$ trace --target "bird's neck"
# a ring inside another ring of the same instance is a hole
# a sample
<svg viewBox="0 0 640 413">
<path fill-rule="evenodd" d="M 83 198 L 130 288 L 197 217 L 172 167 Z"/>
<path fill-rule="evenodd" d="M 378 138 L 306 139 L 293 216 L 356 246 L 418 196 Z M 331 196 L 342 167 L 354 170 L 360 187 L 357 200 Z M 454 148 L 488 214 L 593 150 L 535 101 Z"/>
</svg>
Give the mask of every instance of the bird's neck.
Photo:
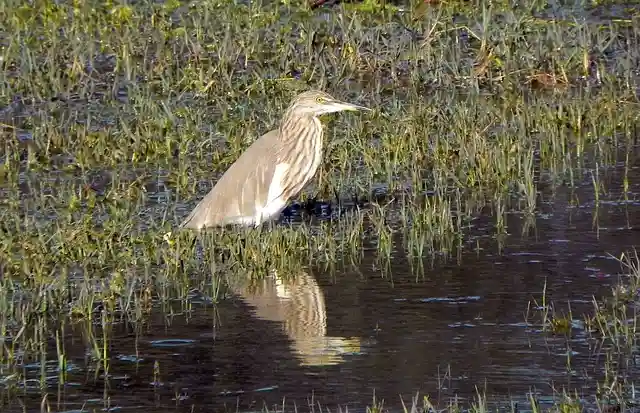
<svg viewBox="0 0 640 413">
<path fill-rule="evenodd" d="M 288 139 L 296 141 L 299 139 L 299 134 L 290 132 L 295 131 L 300 131 L 302 127 L 319 129 L 319 137 L 322 138 L 322 125 L 318 117 L 310 115 L 301 116 L 297 115 L 294 116 L 288 113 L 282 118 L 279 128 L 279 136 L 286 141 Z"/>
</svg>

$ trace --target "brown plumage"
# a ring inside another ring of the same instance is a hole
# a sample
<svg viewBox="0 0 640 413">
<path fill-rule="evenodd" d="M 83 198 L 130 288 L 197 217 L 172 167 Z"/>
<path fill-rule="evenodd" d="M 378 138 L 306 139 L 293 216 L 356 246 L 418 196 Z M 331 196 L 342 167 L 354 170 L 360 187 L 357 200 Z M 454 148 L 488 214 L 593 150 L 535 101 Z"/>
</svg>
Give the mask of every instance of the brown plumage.
<svg viewBox="0 0 640 413">
<path fill-rule="evenodd" d="M 257 226 L 278 216 L 292 197 L 298 194 L 316 173 L 322 159 L 323 129 L 318 116 L 323 114 L 347 110 L 369 110 L 368 108 L 339 101 L 322 91 L 309 91 L 296 96 L 286 111 L 279 127 L 261 136 L 233 163 L 207 195 L 198 204 L 179 227 L 199 230 L 203 228 L 233 224 Z"/>
</svg>

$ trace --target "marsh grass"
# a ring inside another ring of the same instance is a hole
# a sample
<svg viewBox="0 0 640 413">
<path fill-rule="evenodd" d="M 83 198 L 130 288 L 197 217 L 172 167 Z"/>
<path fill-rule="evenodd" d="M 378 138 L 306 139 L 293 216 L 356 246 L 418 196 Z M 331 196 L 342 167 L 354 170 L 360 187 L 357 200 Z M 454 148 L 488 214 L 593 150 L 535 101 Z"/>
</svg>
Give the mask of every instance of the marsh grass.
<svg viewBox="0 0 640 413">
<path fill-rule="evenodd" d="M 573 314 L 570 306 L 562 310 L 557 303 L 550 302 L 545 288 L 541 293 L 539 298 L 530 302 L 531 312 L 527 318 L 527 322 L 539 325 L 549 336 L 565 337 L 567 349 L 571 349 L 570 339 L 576 334 L 575 330 L 586 333 L 593 344 L 593 354 L 602 360 L 603 379 L 597 382 L 597 389 L 591 400 L 581 396 L 562 393 L 557 406 L 558 411 L 573 411 L 584 408 L 585 402 L 597 406 L 598 411 L 624 411 L 628 409 L 634 409 L 637 404 L 634 375 L 632 370 L 635 366 L 637 343 L 637 335 L 638 315 L 637 310 L 640 275 L 638 268 L 639 258 L 634 250 L 629 254 L 623 254 L 619 259 L 622 270 L 622 274 L 611 290 L 611 295 L 601 299 L 594 298 L 592 309 L 579 320 Z M 572 360 L 571 351 L 567 351 L 567 370 L 572 371 Z"/>
<path fill-rule="evenodd" d="M 410 397 L 410 402 L 399 396 L 401 408 L 390 408 L 386 407 L 390 402 L 377 398 L 374 391 L 371 403 L 364 409 L 368 413 L 377 413 L 397 411 L 407 413 L 430 412 L 463 413 L 485 413 L 496 411 L 518 412 L 522 409 L 536 413 L 546 412 L 551 413 L 578 413 L 588 410 L 603 412 L 609 412 L 620 411 L 621 407 L 617 404 L 586 401 L 575 394 L 570 394 L 564 391 L 556 393 L 553 401 L 542 404 L 532 392 L 528 394 L 525 401 L 521 399 L 517 400 L 502 401 L 498 403 L 491 402 L 488 395 L 476 387 L 476 396 L 470 400 L 461 400 L 457 398 L 453 398 L 443 405 L 433 403 L 430 397 L 419 392 Z M 309 404 L 309 412 L 328 410 L 327 408 L 319 404 Z M 286 410 L 274 409 L 262 409 L 266 412 L 278 412 Z M 337 408 L 337 412 L 348 411 L 348 409 Z"/>
<path fill-rule="evenodd" d="M 572 22 L 535 16 L 542 3 L 531 0 L 519 12 L 498 1 L 494 7 L 446 2 L 411 14 L 377 1 L 311 12 L 304 2 L 137 2 L 133 5 L 98 2 L 7 2 L 1 6 L 0 87 L 0 328 L 3 336 L 0 363 L 3 377 L 11 376 L 25 360 L 51 360 L 44 346 L 54 337 L 57 368 L 63 373 L 66 360 L 62 341 L 69 322 L 83 324 L 92 357 L 108 369 L 109 327 L 113 322 L 143 323 L 152 307 L 178 297 L 187 308 L 189 295 L 196 289 L 214 303 L 225 293 L 225 276 L 260 277 L 274 270 L 287 274 L 302 266 L 323 265 L 333 271 L 339 266 L 359 264 L 368 245 L 374 245 L 382 269 L 399 248 L 418 266 L 433 255 L 458 256 L 471 219 L 479 213 L 493 213 L 496 235 L 508 233 L 504 215 L 513 211 L 535 216 L 542 186 L 573 185 L 590 179 L 598 196 L 607 194 L 599 182 L 602 166 L 629 161 L 630 147 L 637 141 L 638 107 L 636 87 L 639 58 L 637 17 L 609 22 Z M 201 255 L 188 248 L 190 234 L 165 237 L 256 136 L 274 127 L 292 96 L 310 87 L 322 88 L 342 98 L 376 108 L 372 115 L 327 118 L 327 156 L 316 184 L 300 197 L 328 196 L 338 189 L 341 198 L 364 200 L 336 219 L 312 223 L 303 219 L 272 226 L 260 232 L 208 234 Z M 630 327 L 594 318 L 593 322 L 618 348 L 631 339 Z M 615 304 L 609 310 L 618 320 L 626 317 Z"/>
</svg>

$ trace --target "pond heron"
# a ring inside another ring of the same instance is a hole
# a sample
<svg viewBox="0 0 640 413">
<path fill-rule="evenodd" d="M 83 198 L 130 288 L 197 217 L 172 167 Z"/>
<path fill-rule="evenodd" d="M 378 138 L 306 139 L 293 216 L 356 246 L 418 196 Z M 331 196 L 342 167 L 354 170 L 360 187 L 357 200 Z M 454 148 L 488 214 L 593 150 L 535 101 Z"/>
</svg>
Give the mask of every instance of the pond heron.
<svg viewBox="0 0 640 413">
<path fill-rule="evenodd" d="M 298 194 L 315 175 L 322 161 L 323 128 L 318 116 L 335 112 L 346 111 L 371 110 L 365 107 L 340 101 L 321 91 L 307 91 L 295 97 L 285 112 L 279 127 L 259 137 L 229 168 L 210 191 L 197 205 L 179 227 L 200 230 L 212 227 L 231 225 L 238 225 L 258 227 L 261 223 L 277 218 L 290 199 Z"/>
</svg>

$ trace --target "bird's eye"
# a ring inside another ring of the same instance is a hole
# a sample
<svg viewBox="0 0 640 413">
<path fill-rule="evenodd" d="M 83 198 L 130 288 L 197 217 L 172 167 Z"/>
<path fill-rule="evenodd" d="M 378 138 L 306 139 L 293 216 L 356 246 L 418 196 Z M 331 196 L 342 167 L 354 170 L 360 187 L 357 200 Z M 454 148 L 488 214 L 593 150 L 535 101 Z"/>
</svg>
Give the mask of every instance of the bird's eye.
<svg viewBox="0 0 640 413">
<path fill-rule="evenodd" d="M 317 103 L 320 104 L 326 103 L 326 98 L 322 97 L 317 97 L 316 100 Z"/>
</svg>

